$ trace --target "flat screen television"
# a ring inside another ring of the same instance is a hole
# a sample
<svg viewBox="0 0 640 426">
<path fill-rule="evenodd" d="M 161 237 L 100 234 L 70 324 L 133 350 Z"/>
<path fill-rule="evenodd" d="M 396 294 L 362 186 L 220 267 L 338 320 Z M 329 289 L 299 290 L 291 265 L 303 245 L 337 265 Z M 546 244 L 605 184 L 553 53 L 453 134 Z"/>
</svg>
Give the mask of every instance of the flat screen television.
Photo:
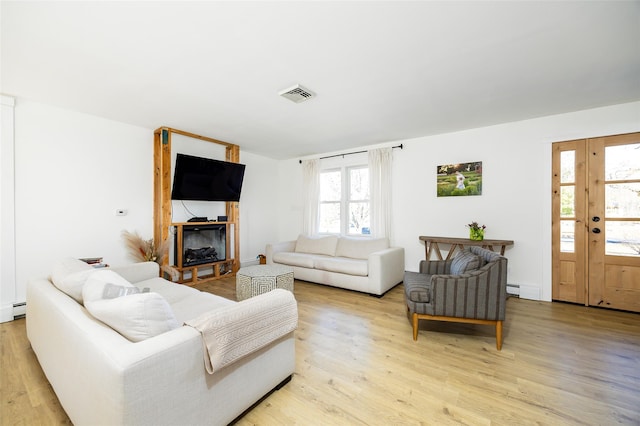
<svg viewBox="0 0 640 426">
<path fill-rule="evenodd" d="M 171 199 L 177 200 L 220 201 L 230 201 L 235 202 L 239 201 L 241 192 L 245 168 L 243 164 L 229 162 L 181 154 L 177 154 L 175 166 L 172 193 Z"/>
</svg>

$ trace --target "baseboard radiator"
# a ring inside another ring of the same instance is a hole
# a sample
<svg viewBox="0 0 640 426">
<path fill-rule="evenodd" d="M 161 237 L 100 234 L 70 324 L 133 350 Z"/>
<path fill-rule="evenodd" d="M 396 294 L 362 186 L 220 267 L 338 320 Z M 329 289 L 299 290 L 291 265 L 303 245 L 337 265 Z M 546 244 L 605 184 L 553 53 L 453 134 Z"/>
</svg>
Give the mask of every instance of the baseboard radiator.
<svg viewBox="0 0 640 426">
<path fill-rule="evenodd" d="M 520 285 L 516 284 L 510 284 L 508 282 L 506 288 L 508 296 L 519 297 L 520 293 Z"/>
<path fill-rule="evenodd" d="M 14 320 L 17 319 L 24 318 L 26 315 L 26 302 L 20 302 L 22 303 L 17 303 L 13 305 L 13 316 Z"/>
</svg>

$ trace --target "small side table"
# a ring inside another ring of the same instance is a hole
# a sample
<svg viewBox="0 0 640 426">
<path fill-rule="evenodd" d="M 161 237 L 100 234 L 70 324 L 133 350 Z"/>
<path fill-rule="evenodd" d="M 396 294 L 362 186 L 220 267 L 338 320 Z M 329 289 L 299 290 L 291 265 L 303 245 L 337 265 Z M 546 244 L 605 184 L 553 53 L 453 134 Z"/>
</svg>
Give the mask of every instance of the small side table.
<svg viewBox="0 0 640 426">
<path fill-rule="evenodd" d="M 236 275 L 236 295 L 238 301 L 244 300 L 257 295 L 262 294 L 277 288 L 281 288 L 293 292 L 294 286 L 294 281 L 293 270 L 291 267 L 279 265 L 255 265 L 241 268 Z"/>
</svg>

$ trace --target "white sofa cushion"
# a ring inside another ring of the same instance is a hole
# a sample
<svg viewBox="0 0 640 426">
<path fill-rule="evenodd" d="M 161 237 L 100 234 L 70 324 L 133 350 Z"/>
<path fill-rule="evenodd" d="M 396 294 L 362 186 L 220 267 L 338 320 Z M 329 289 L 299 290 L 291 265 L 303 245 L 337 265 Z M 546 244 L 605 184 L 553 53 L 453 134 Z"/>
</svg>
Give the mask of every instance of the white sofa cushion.
<svg viewBox="0 0 640 426">
<path fill-rule="evenodd" d="M 302 253 L 282 252 L 278 252 L 273 255 L 273 261 L 280 264 L 309 268 L 314 268 L 314 260 L 317 256 L 310 254 Z"/>
<path fill-rule="evenodd" d="M 89 276 L 99 270 L 82 261 L 71 257 L 67 257 L 55 264 L 52 270 L 51 276 L 51 280 L 58 289 L 74 299 L 81 304 L 83 303 L 82 292 L 83 287 Z"/>
<path fill-rule="evenodd" d="M 367 259 L 371 253 L 383 250 L 389 248 L 389 242 L 387 238 L 379 238 L 375 239 L 365 238 L 341 237 L 338 241 L 335 255 L 339 257 L 346 257 L 356 259 Z"/>
<path fill-rule="evenodd" d="M 338 236 L 315 236 L 311 237 L 303 235 L 299 235 L 296 243 L 295 252 L 298 253 L 305 253 L 327 255 L 332 256 L 336 256 L 336 248 L 338 241 Z"/>
<path fill-rule="evenodd" d="M 175 317 L 179 324 L 183 324 L 187 321 L 195 318 L 207 312 L 237 303 L 237 302 L 183 285 L 170 282 L 160 277 L 155 277 L 135 284 L 141 289 L 149 288 L 151 292 L 156 292 L 162 295 L 169 304 Z"/>
<path fill-rule="evenodd" d="M 365 260 L 344 258 L 340 257 L 330 257 L 322 258 L 316 257 L 314 265 L 316 269 L 332 272 L 335 272 L 358 276 L 368 276 L 368 262 Z"/>
<path fill-rule="evenodd" d="M 91 274 L 84 287 L 83 294 L 86 308 L 90 314 L 133 342 L 138 342 L 174 329 L 180 326 L 173 313 L 170 305 L 160 294 L 153 292 L 132 294 L 120 297 L 108 299 L 103 298 L 105 286 L 112 285 L 127 287 L 135 287 L 113 271 L 105 270 Z"/>
</svg>

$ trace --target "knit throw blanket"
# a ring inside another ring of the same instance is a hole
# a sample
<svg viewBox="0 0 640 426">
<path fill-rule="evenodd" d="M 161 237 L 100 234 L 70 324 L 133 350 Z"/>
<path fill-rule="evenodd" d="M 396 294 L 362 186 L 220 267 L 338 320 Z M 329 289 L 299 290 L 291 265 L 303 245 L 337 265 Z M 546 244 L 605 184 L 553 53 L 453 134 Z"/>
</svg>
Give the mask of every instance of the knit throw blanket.
<svg viewBox="0 0 640 426">
<path fill-rule="evenodd" d="M 207 372 L 211 374 L 260 349 L 297 328 L 298 319 L 297 304 L 293 294 L 289 291 L 281 289 L 276 289 L 266 293 L 204 314 L 194 319 L 190 320 L 184 323 L 198 330 L 202 334 L 204 349 L 204 361 Z"/>
</svg>

